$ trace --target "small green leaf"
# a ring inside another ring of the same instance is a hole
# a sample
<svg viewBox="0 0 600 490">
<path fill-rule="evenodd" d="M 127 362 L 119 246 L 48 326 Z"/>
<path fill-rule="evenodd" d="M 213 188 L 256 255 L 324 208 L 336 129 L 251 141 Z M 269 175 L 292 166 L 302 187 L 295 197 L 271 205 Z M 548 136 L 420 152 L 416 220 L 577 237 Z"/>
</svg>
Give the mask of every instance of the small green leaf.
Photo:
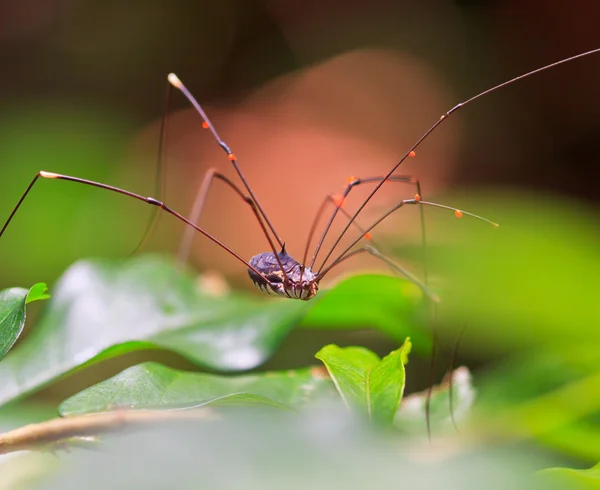
<svg viewBox="0 0 600 490">
<path fill-rule="evenodd" d="M 401 401 L 405 385 L 405 371 L 404 367 L 408 360 L 408 355 L 411 349 L 410 339 L 406 339 L 402 347 L 390 353 L 384 358 L 368 373 L 367 380 L 368 384 L 367 389 L 367 394 L 370 411 L 371 420 L 377 423 L 385 425 L 390 425 L 393 421 Z"/>
<path fill-rule="evenodd" d="M 314 368 L 228 377 L 202 373 L 193 373 L 172 369 L 156 363 L 149 362 L 132 367 L 109 379 L 87 389 L 64 401 L 59 408 L 61 415 L 69 415 L 105 411 L 117 408 L 150 409 L 191 409 L 210 403 L 218 405 L 255 405 L 289 409 L 296 408 L 308 403 L 333 395 L 335 391 L 330 379 L 323 376 Z"/>
<path fill-rule="evenodd" d="M 315 356 L 324 363 L 342 398 L 350 410 L 356 409 L 364 414 L 368 412 L 366 392 L 367 388 L 367 373 L 381 360 L 376 354 L 363 347 L 349 347 L 343 348 L 333 344 L 322 348 Z"/>
<path fill-rule="evenodd" d="M 31 287 L 27 296 L 26 304 L 28 304 L 35 301 L 49 299 L 51 295 L 46 293 L 48 289 L 46 283 L 38 283 Z"/>
<path fill-rule="evenodd" d="M 431 337 L 428 331 L 429 313 L 428 304 L 417 287 L 408 281 L 390 276 L 365 274 L 348 277 L 329 290 L 320 292 L 314 300 L 314 307 L 308 311 L 302 322 L 303 326 L 311 328 L 337 328 L 341 329 L 374 327 L 382 331 L 400 343 L 407 337 L 413 338 L 415 347 L 422 351 L 428 351 L 431 346 Z"/>
<path fill-rule="evenodd" d="M 23 288 L 12 288 L 0 291 L 0 360 L 4 357 L 14 344 L 22 332 L 25 324 L 26 316 L 26 304 L 34 301 L 48 298 L 50 295 L 44 294 L 47 289 L 46 285 L 42 283 L 38 283 L 28 290 Z"/>
<path fill-rule="evenodd" d="M 368 417 L 372 421 L 379 424 L 391 425 L 401 400 L 405 383 L 405 372 L 404 368 L 411 345 L 410 340 L 407 339 L 402 347 L 392 352 L 383 359 L 367 349 L 360 347 L 351 347 L 341 348 L 335 345 L 329 345 L 320 350 L 315 357 L 321 360 L 327 368 L 341 396 L 349 409 Z"/>
</svg>

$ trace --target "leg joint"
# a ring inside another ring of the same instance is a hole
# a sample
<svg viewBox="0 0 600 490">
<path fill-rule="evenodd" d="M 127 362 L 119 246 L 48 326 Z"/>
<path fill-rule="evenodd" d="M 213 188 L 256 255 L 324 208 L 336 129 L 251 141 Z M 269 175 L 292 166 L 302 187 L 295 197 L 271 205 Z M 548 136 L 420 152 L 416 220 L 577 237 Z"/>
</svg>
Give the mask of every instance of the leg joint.
<svg viewBox="0 0 600 490">
<path fill-rule="evenodd" d="M 147 197 L 146 200 L 147 203 L 156 206 L 163 208 L 164 206 L 163 202 L 151 197 Z"/>
</svg>

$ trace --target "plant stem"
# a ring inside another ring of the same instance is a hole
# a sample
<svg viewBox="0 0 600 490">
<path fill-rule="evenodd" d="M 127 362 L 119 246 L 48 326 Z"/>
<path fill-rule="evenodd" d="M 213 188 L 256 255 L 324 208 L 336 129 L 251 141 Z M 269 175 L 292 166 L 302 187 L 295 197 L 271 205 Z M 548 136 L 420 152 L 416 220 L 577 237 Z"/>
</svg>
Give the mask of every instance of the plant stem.
<svg viewBox="0 0 600 490">
<path fill-rule="evenodd" d="M 128 427 L 149 425 L 176 420 L 208 420 L 217 418 L 215 413 L 207 408 L 187 411 L 118 410 L 107 412 L 53 419 L 40 423 L 27 425 L 0 435 L 0 455 L 22 450 L 33 449 L 49 444 L 61 443 L 67 439 L 75 437 L 92 436 L 102 433 L 113 432 Z"/>
</svg>

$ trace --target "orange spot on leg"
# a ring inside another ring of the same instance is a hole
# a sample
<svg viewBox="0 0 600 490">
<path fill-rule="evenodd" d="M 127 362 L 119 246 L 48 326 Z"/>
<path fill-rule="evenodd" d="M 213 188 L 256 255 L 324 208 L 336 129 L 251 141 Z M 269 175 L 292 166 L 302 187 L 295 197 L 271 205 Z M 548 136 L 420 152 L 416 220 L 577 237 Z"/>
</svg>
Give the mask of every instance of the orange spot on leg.
<svg viewBox="0 0 600 490">
<path fill-rule="evenodd" d="M 461 218 L 463 216 L 463 212 L 462 211 L 457 209 L 456 211 L 455 209 L 455 215 L 457 218 Z"/>
<path fill-rule="evenodd" d="M 416 152 L 413 150 L 409 152 L 408 156 L 412 158 L 414 158 L 416 156 Z"/>
<path fill-rule="evenodd" d="M 236 156 L 232 153 L 230 153 L 228 154 L 228 158 L 231 162 L 232 161 L 236 160 Z"/>
<path fill-rule="evenodd" d="M 204 121 L 202 124 L 202 126 L 204 129 L 208 129 L 209 127 L 209 126 L 208 122 Z"/>
<path fill-rule="evenodd" d="M 349 176 L 346 181 L 348 185 L 352 184 L 354 182 L 360 180 L 357 177 L 353 176 Z"/>
<path fill-rule="evenodd" d="M 333 201 L 336 206 L 336 207 L 341 208 L 344 202 L 344 198 L 341 194 L 337 194 L 332 197 Z"/>
<path fill-rule="evenodd" d="M 419 194 L 415 194 L 414 198 L 415 200 L 415 201 L 419 202 L 421 200 L 421 196 Z"/>
<path fill-rule="evenodd" d="M 367 240 L 371 240 L 372 238 L 372 236 L 370 232 L 366 232 L 368 233 L 365 233 L 364 238 Z"/>
</svg>

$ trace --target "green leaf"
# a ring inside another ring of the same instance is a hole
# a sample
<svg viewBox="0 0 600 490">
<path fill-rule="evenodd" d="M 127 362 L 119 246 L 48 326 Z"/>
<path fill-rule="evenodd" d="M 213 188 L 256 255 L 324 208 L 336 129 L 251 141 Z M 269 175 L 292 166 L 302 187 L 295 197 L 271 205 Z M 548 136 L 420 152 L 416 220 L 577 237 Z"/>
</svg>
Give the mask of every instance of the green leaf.
<svg viewBox="0 0 600 490">
<path fill-rule="evenodd" d="M 259 301 L 243 296 L 213 297 L 200 292 L 193 277 L 173 268 L 168 261 L 152 256 L 146 256 L 122 263 L 113 263 L 102 261 L 81 261 L 72 266 L 60 280 L 46 314 L 26 341 L 0 364 L 0 379 L 5 381 L 0 388 L 0 404 L 42 387 L 58 377 L 84 364 L 149 347 L 170 349 L 183 355 L 195 363 L 212 369 L 229 370 L 251 369 L 264 361 L 297 323 L 307 304 L 299 301 Z"/>
<path fill-rule="evenodd" d="M 421 292 L 410 282 L 389 276 L 375 275 L 359 275 L 350 277 L 339 283 L 332 289 L 319 294 L 315 300 L 315 306 L 307 314 L 301 325 L 313 328 L 355 328 L 376 327 L 400 343 L 409 335 L 421 351 L 428 351 L 431 345 L 431 340 L 426 327 L 428 320 L 429 311 L 427 302 L 423 300 Z"/>
<path fill-rule="evenodd" d="M 25 324 L 26 316 L 26 304 L 31 302 L 48 298 L 50 295 L 44 294 L 47 289 L 46 285 L 42 283 L 38 283 L 28 290 L 23 288 L 12 288 L 0 291 L 0 360 L 5 356 L 15 343 L 22 332 Z"/>
<path fill-rule="evenodd" d="M 395 415 L 398 410 L 405 386 L 405 365 L 408 361 L 408 355 L 411 349 L 411 343 L 409 339 L 406 339 L 402 347 L 392 352 L 385 357 L 368 373 L 367 380 L 367 393 L 371 420 L 380 424 L 389 425 L 393 422 Z"/>
<path fill-rule="evenodd" d="M 48 289 L 46 283 L 38 283 L 31 287 L 28 293 L 26 303 L 28 304 L 35 301 L 49 299 L 51 296 L 47 292 Z"/>
<path fill-rule="evenodd" d="M 347 312 L 355 308 L 372 309 L 370 301 L 379 308 L 382 294 L 392 311 L 405 311 L 394 320 L 399 332 L 413 328 L 415 314 L 407 305 L 417 305 L 416 299 L 408 300 L 400 293 L 407 281 L 385 276 L 368 277 L 362 288 L 363 299 L 358 298 L 361 280 L 350 278 L 351 288 L 344 281 L 330 291 L 322 291 L 320 301 L 306 302 L 280 299 L 270 300 L 256 296 L 233 294 L 223 297 L 215 297 L 199 291 L 195 277 L 176 268 L 168 260 L 153 256 L 141 256 L 123 263 L 94 260 L 76 262 L 60 279 L 47 311 L 28 339 L 6 358 L 0 366 L 0 404 L 24 396 L 77 368 L 136 350 L 152 348 L 168 349 L 179 353 L 198 365 L 214 370 L 235 371 L 253 369 L 270 357 L 288 334 L 313 307 L 318 312 L 313 316 L 327 324 L 339 326 L 347 320 Z M 391 329 L 393 325 L 373 317 L 372 322 L 361 326 Z M 400 310 L 393 310 L 394 301 L 403 306 Z M 369 293 L 370 288 L 377 289 L 376 295 Z M 336 321 L 336 312 L 340 312 L 340 318 Z"/>
<path fill-rule="evenodd" d="M 32 403 L 17 403 L 8 405 L 0 408 L 0 432 L 6 432 L 30 424 L 37 423 L 55 418 L 56 416 L 56 405 L 46 404 L 38 402 Z"/>
<path fill-rule="evenodd" d="M 342 348 L 332 344 L 322 348 L 315 356 L 324 363 L 339 392 L 347 407 L 352 410 L 357 409 L 364 414 L 368 413 L 367 398 L 367 373 L 381 360 L 376 354 L 365 348 L 359 347 L 350 347 Z"/>
<path fill-rule="evenodd" d="M 408 361 L 407 357 L 411 347 L 410 339 L 406 339 L 402 347 L 392 352 L 383 359 L 367 349 L 360 347 L 351 347 L 341 348 L 335 345 L 329 345 L 320 350 L 315 357 L 321 360 L 327 368 L 341 396 L 349 409 L 357 412 L 366 416 L 372 421 L 379 424 L 390 425 L 393 421 L 401 400 L 405 383 L 405 371 L 404 366 Z"/>
<path fill-rule="evenodd" d="M 289 409 L 288 407 L 297 408 L 307 403 L 326 397 L 332 396 L 335 392 L 332 381 L 313 368 L 309 368 L 293 371 L 272 372 L 228 377 L 202 373 L 193 373 L 172 369 L 156 363 L 149 362 L 132 367 L 109 379 L 78 393 L 61 404 L 59 410 L 62 415 L 69 415 L 103 411 L 122 407 L 138 409 L 144 408 L 171 409 L 195 408 L 210 403 L 221 405 L 255 405 Z"/>
<path fill-rule="evenodd" d="M 591 468 L 586 470 L 578 470 L 566 468 L 551 468 L 538 472 L 542 479 L 550 484 L 555 484 L 549 488 L 574 489 L 572 490 L 600 489 L 600 463 Z"/>
</svg>

